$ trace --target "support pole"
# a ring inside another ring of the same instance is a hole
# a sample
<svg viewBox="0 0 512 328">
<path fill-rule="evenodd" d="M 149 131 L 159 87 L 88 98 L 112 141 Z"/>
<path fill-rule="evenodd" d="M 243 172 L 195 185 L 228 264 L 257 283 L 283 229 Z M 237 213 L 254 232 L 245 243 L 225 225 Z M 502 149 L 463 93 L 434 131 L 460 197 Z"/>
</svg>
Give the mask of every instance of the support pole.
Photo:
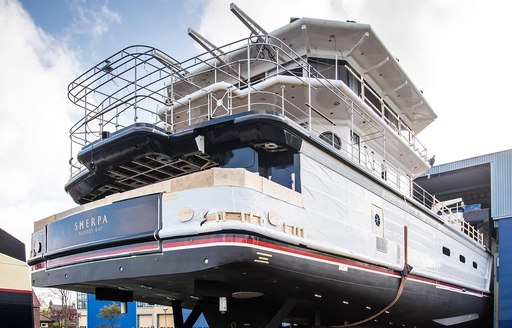
<svg viewBox="0 0 512 328">
<path fill-rule="evenodd" d="M 182 327 L 185 328 L 192 328 L 201 314 L 201 312 L 200 308 L 198 304 L 196 304 L 189 316 L 187 318 L 185 322 Z"/>
<path fill-rule="evenodd" d="M 183 322 L 183 318 L 182 307 L 181 301 L 175 300 L 176 301 L 172 301 L 173 319 L 175 328 L 184 328 Z"/>
<path fill-rule="evenodd" d="M 287 299 L 285 302 L 271 320 L 265 327 L 266 328 L 276 328 L 282 321 L 290 312 L 293 309 L 297 302 L 295 299 Z"/>
</svg>

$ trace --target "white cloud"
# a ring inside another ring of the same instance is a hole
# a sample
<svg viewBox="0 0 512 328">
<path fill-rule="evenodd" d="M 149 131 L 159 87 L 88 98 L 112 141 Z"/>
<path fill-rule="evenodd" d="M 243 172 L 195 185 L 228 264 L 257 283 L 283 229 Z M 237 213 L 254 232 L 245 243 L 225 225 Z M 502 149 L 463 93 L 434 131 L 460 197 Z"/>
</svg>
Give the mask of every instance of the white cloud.
<svg viewBox="0 0 512 328">
<path fill-rule="evenodd" d="M 72 106 L 67 97 L 67 84 L 80 72 L 80 65 L 75 60 L 74 54 L 56 40 L 37 27 L 18 2 L 13 0 L 0 0 L 0 49 L 0 72 L 0 153 L 2 157 L 0 164 L 0 227 L 28 244 L 34 221 L 69 207 L 73 203 L 62 189 L 68 177 L 67 161 L 69 156 L 68 130 L 71 125 L 70 114 Z"/>
<path fill-rule="evenodd" d="M 122 16 L 118 13 L 113 11 L 105 4 L 95 8 L 90 5 L 84 6 L 81 1 L 72 1 L 71 9 L 76 13 L 76 19 L 74 23 L 68 31 L 72 36 L 83 34 L 87 34 L 96 40 L 102 37 L 110 29 L 113 24 L 120 24 L 122 21 Z"/>
</svg>

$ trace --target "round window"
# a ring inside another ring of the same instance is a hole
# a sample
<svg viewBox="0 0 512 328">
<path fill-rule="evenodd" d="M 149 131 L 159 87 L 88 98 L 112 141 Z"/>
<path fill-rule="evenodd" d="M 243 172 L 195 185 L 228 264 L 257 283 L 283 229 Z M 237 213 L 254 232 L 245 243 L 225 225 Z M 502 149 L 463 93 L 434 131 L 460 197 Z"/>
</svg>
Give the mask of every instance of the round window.
<svg viewBox="0 0 512 328">
<path fill-rule="evenodd" d="M 337 149 L 340 150 L 341 148 L 341 138 L 336 134 L 332 132 L 328 131 L 321 133 L 319 137 L 323 140 L 332 145 Z"/>
</svg>

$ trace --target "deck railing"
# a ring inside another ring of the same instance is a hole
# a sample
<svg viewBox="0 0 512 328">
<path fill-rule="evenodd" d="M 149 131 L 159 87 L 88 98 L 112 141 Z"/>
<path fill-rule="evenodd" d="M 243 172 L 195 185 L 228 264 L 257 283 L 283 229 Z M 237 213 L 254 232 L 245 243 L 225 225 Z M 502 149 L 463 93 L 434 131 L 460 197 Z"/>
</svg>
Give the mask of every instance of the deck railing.
<svg viewBox="0 0 512 328">
<path fill-rule="evenodd" d="M 295 52 L 279 40 L 268 36 L 257 40 L 253 38 L 243 39 L 225 46 L 218 52 L 201 54 L 181 63 L 153 47 L 135 46 L 124 49 L 89 70 L 69 85 L 69 99 L 84 110 L 82 118 L 70 129 L 71 148 L 70 169 L 73 177 L 84 168 L 75 160 L 79 150 L 112 133 L 136 122 L 154 123 L 170 132 L 218 117 L 247 111 L 268 110 L 278 112 L 309 132 L 313 137 L 332 146 L 334 151 L 394 189 L 431 209 L 435 198 L 413 183 L 411 177 L 387 161 L 385 153 L 382 160 L 376 160 L 374 153 L 361 147 L 352 131 L 348 140 L 341 140 L 342 146 L 338 148 L 332 132 L 332 142 L 319 137 L 322 132 L 334 130 L 336 124 L 312 104 L 312 91 L 320 88 L 328 90 L 349 113 L 352 121 L 356 118 L 367 123 L 366 129 L 370 135 L 367 139 L 380 139 L 385 144 L 386 134 L 394 134 L 413 150 L 423 160 L 427 159 L 426 149 L 417 140 L 413 132 L 402 124 L 399 117 L 389 120 L 383 114 L 387 107 L 369 109 L 359 104 L 339 86 L 342 82 L 327 79 L 309 65 L 306 59 Z M 482 244 L 483 235 L 465 221 L 457 221 L 465 234 Z M 299 103 L 288 96 L 288 89 L 295 86 L 306 88 L 305 103 Z M 260 85 L 285 76 L 288 85 L 282 84 L 279 92 L 269 92 Z M 448 223 L 452 220 L 451 216 L 439 215 L 440 220 Z M 219 86 L 217 90 L 210 90 L 211 86 Z M 363 100 L 369 106 L 362 91 Z M 366 84 L 362 81 L 363 91 Z"/>
</svg>

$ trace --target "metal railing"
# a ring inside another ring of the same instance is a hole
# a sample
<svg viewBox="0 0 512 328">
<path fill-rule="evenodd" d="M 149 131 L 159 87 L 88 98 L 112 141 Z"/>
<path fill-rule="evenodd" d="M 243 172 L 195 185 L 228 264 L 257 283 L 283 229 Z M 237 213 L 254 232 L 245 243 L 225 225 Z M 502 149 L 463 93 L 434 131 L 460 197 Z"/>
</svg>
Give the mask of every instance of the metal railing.
<svg viewBox="0 0 512 328">
<path fill-rule="evenodd" d="M 182 62 L 177 61 L 155 48 L 144 46 L 135 46 L 124 49 L 89 70 L 70 84 L 68 90 L 69 99 L 84 110 L 82 118 L 70 129 L 71 148 L 70 169 L 72 177 L 83 169 L 76 157 L 79 150 L 110 133 L 137 122 L 151 122 L 170 132 L 222 116 L 248 111 L 271 110 L 279 113 L 306 130 L 314 137 L 330 145 L 342 156 L 396 190 L 431 209 L 435 198 L 413 183 L 411 177 L 387 160 L 386 154 L 378 154 L 354 142 L 355 138 L 353 126 L 348 140 L 342 140 L 338 148 L 334 139 L 336 123 L 313 105 L 312 94 L 318 89 L 324 90 L 349 112 L 352 124 L 356 120 L 365 122 L 366 139 L 386 141 L 386 134 L 392 134 L 402 139 L 419 158 L 426 160 L 426 149 L 419 143 L 411 130 L 403 127 L 400 118 L 396 117 L 398 125 L 383 115 L 376 115 L 376 109 L 360 105 L 343 88 L 342 82 L 327 79 L 309 65 L 306 59 L 295 52 L 278 39 L 266 36 L 256 39 L 252 38 L 243 39 L 223 46 L 219 52 L 202 54 Z M 483 236 L 473 227 L 463 220 L 458 222 L 463 232 L 479 243 L 483 243 Z M 304 98 L 302 103 L 293 98 L 293 88 L 304 88 Z M 332 143 L 318 137 L 324 131 L 332 131 Z M 387 107 L 380 97 L 382 105 L 381 114 Z M 444 221 L 453 219 L 438 215 Z"/>
<path fill-rule="evenodd" d="M 458 226 L 461 232 L 468 236 L 480 244 L 484 245 L 483 233 L 468 222 L 464 220 L 462 216 L 457 214 L 463 210 L 463 205 L 461 202 L 457 202 L 454 206 L 447 206 L 441 201 L 437 200 L 435 196 L 429 193 L 417 184 L 413 183 L 413 190 L 412 197 L 435 213 L 439 219 L 445 223 Z"/>
</svg>

